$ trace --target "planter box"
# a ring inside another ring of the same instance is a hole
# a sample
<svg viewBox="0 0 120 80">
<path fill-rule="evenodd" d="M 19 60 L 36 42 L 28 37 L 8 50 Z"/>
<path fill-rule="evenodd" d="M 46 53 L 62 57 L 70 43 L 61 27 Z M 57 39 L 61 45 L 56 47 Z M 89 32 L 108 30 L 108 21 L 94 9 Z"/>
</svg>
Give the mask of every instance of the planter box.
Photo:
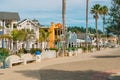
<svg viewBox="0 0 120 80">
<path fill-rule="evenodd" d="M 46 50 L 48 51 L 43 51 L 41 54 L 41 58 L 43 59 L 52 58 L 56 58 L 56 51 L 54 50 Z"/>
<path fill-rule="evenodd" d="M 71 52 L 73 51 L 69 52 L 68 56 L 69 54 L 69 56 L 73 56 L 73 52 Z"/>
<path fill-rule="evenodd" d="M 84 51 L 81 49 L 82 48 L 78 49 L 78 54 L 80 54 Z"/>
</svg>

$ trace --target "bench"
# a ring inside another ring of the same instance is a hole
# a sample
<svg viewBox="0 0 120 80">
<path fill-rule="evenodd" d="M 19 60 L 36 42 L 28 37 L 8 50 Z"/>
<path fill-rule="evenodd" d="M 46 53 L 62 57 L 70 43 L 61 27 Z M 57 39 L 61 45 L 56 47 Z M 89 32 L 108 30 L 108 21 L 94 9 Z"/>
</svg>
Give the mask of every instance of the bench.
<svg viewBox="0 0 120 80">
<path fill-rule="evenodd" d="M 6 60 L 6 65 L 8 65 L 8 67 L 11 67 L 15 64 L 20 64 L 24 62 L 23 59 L 22 60 L 19 56 L 15 55 L 11 55 L 7 57 Z"/>
<path fill-rule="evenodd" d="M 26 63 L 31 62 L 36 61 L 36 57 L 35 57 L 29 53 L 27 54 L 22 54 L 21 57 L 24 61 L 24 64 L 28 64 Z"/>
</svg>

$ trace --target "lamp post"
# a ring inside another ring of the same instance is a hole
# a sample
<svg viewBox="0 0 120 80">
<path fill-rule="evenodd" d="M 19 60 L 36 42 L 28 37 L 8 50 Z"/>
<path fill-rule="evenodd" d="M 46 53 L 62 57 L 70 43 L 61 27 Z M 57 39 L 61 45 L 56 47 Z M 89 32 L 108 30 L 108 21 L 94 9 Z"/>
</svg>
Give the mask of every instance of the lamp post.
<svg viewBox="0 0 120 80">
<path fill-rule="evenodd" d="M 88 34 L 88 4 L 89 0 L 86 0 L 86 33 L 85 40 L 87 51 L 88 53 L 88 44 L 87 40 Z"/>
</svg>

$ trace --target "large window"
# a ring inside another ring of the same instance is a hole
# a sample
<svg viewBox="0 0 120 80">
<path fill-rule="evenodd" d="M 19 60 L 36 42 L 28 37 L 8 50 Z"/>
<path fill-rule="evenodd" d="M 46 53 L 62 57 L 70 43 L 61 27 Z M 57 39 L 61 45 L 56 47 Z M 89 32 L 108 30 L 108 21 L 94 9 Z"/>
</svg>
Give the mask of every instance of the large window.
<svg viewBox="0 0 120 80">
<path fill-rule="evenodd" d="M 13 24 L 13 28 L 17 28 L 16 24 Z"/>
</svg>

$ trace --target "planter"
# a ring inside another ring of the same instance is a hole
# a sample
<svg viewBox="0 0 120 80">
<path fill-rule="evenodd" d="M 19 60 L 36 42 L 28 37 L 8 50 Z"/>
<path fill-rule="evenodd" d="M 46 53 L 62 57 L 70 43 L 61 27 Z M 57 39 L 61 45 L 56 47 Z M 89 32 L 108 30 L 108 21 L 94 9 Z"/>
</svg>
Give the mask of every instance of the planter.
<svg viewBox="0 0 120 80">
<path fill-rule="evenodd" d="M 96 48 L 94 48 L 90 50 L 93 52 L 96 52 Z"/>
<path fill-rule="evenodd" d="M 78 54 L 81 54 L 83 51 L 80 47 L 78 50 Z"/>
<path fill-rule="evenodd" d="M 74 55 L 77 56 L 78 55 L 78 51 L 74 51 Z"/>
<path fill-rule="evenodd" d="M 73 52 L 69 52 L 69 56 L 73 56 Z"/>
</svg>

